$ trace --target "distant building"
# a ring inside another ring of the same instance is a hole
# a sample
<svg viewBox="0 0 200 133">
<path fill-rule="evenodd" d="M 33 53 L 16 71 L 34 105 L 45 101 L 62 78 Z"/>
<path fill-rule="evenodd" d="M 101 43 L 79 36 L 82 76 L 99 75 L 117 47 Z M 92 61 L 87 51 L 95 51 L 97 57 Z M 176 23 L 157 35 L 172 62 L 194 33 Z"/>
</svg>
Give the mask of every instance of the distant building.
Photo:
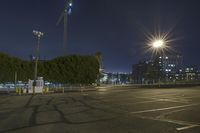
<svg viewBox="0 0 200 133">
<path fill-rule="evenodd" d="M 159 61 L 158 59 L 159 63 L 158 61 L 160 67 L 160 71 L 162 75 L 164 81 L 171 81 L 178 80 L 182 80 L 183 76 L 183 56 L 179 54 L 169 54 L 171 55 L 159 56 Z"/>
<path fill-rule="evenodd" d="M 104 84 L 126 84 L 130 83 L 130 75 L 132 74 L 124 73 L 113 73 L 105 72 L 103 73 L 102 73 L 101 77 L 100 82 Z"/>
<path fill-rule="evenodd" d="M 145 60 L 139 61 L 139 63 L 133 65 L 132 78 L 133 76 L 133 83 L 138 84 L 148 84 L 157 82 L 161 81 L 164 82 L 180 80 L 184 79 L 184 72 L 182 64 L 183 60 L 183 57 L 179 54 L 172 54 L 168 55 L 158 56 L 151 60 Z"/>
<path fill-rule="evenodd" d="M 135 84 L 144 84 L 147 79 L 146 80 L 146 75 L 148 67 L 150 63 L 150 62 L 146 60 L 142 60 L 141 62 L 140 60 L 138 64 L 134 64 L 132 68 L 132 82 Z"/>
<path fill-rule="evenodd" d="M 200 80 L 200 70 L 198 66 L 190 66 L 186 67 L 184 71 L 185 73 L 185 80 L 188 81 L 196 80 Z"/>
</svg>

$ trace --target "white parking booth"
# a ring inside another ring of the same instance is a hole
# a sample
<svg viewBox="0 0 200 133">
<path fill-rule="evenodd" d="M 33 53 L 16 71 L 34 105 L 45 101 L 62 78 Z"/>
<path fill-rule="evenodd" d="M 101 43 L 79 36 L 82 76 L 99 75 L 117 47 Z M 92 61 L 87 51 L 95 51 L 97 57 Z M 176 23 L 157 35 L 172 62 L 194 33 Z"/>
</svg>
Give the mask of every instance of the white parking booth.
<svg viewBox="0 0 200 133">
<path fill-rule="evenodd" d="M 36 79 L 35 93 L 43 93 L 44 83 L 43 77 L 38 77 L 37 81 Z M 33 86 L 34 80 L 30 80 L 29 78 L 28 85 L 28 93 L 31 94 L 33 93 Z"/>
</svg>

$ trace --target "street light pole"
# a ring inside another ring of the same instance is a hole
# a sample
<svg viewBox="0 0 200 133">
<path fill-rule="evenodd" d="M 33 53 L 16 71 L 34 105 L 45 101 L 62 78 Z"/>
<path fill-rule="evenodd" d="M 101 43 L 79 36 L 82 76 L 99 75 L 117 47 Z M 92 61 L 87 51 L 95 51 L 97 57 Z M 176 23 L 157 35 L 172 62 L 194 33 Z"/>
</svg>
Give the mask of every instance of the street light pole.
<svg viewBox="0 0 200 133">
<path fill-rule="evenodd" d="M 38 65 L 39 55 L 40 41 L 41 39 L 44 35 L 45 34 L 39 31 L 33 30 L 33 34 L 37 37 L 37 44 L 36 51 L 35 64 L 34 75 L 33 90 L 33 94 L 35 94 L 35 89 L 37 77 Z"/>
</svg>

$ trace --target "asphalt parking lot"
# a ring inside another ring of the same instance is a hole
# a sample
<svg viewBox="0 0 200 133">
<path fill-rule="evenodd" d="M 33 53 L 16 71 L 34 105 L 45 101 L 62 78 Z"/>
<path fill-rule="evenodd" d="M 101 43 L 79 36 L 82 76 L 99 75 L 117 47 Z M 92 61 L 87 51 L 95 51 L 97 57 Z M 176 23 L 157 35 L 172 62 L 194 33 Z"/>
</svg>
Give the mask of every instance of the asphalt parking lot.
<svg viewBox="0 0 200 133">
<path fill-rule="evenodd" d="M 81 92 L 70 92 L 63 94 L 33 95 L 17 96 L 0 95 L 0 133 L 27 133 L 44 132 L 53 133 L 57 132 L 62 133 L 141 133 L 200 133 L 200 87 L 171 89 L 136 89 L 129 87 L 100 87 L 97 91 Z"/>
</svg>

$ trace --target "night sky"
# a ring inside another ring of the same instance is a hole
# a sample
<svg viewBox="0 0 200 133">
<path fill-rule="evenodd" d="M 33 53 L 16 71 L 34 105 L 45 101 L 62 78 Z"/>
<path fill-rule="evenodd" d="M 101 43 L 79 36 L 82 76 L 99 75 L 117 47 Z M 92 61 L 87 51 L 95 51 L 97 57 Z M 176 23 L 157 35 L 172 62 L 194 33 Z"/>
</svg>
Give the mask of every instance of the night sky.
<svg viewBox="0 0 200 133">
<path fill-rule="evenodd" d="M 200 45 L 199 41 L 200 37 L 200 0 L 74 0 L 73 11 L 68 22 L 69 29 L 68 31 L 69 37 L 67 51 L 68 54 L 94 54 L 98 51 L 102 52 L 103 56 L 103 64 L 106 70 L 112 72 L 130 72 L 132 64 L 136 63 L 142 58 L 149 57 L 150 53 L 146 53 L 146 33 L 152 33 L 159 27 L 162 32 L 165 32 L 172 28 L 170 37 L 175 40 L 170 44 L 173 49 L 182 53 L 184 57 L 184 63 L 187 65 L 200 64 Z M 63 25 L 56 26 L 56 23 L 64 6 L 65 0 L 0 0 L 0 52 L 6 53 L 26 59 L 29 59 L 30 55 L 35 53 L 36 41 L 32 33 L 33 29 L 39 30 L 45 33 L 45 37 L 42 39 L 40 53 L 41 57 L 48 59 L 64 55 L 63 46 Z"/>
</svg>

